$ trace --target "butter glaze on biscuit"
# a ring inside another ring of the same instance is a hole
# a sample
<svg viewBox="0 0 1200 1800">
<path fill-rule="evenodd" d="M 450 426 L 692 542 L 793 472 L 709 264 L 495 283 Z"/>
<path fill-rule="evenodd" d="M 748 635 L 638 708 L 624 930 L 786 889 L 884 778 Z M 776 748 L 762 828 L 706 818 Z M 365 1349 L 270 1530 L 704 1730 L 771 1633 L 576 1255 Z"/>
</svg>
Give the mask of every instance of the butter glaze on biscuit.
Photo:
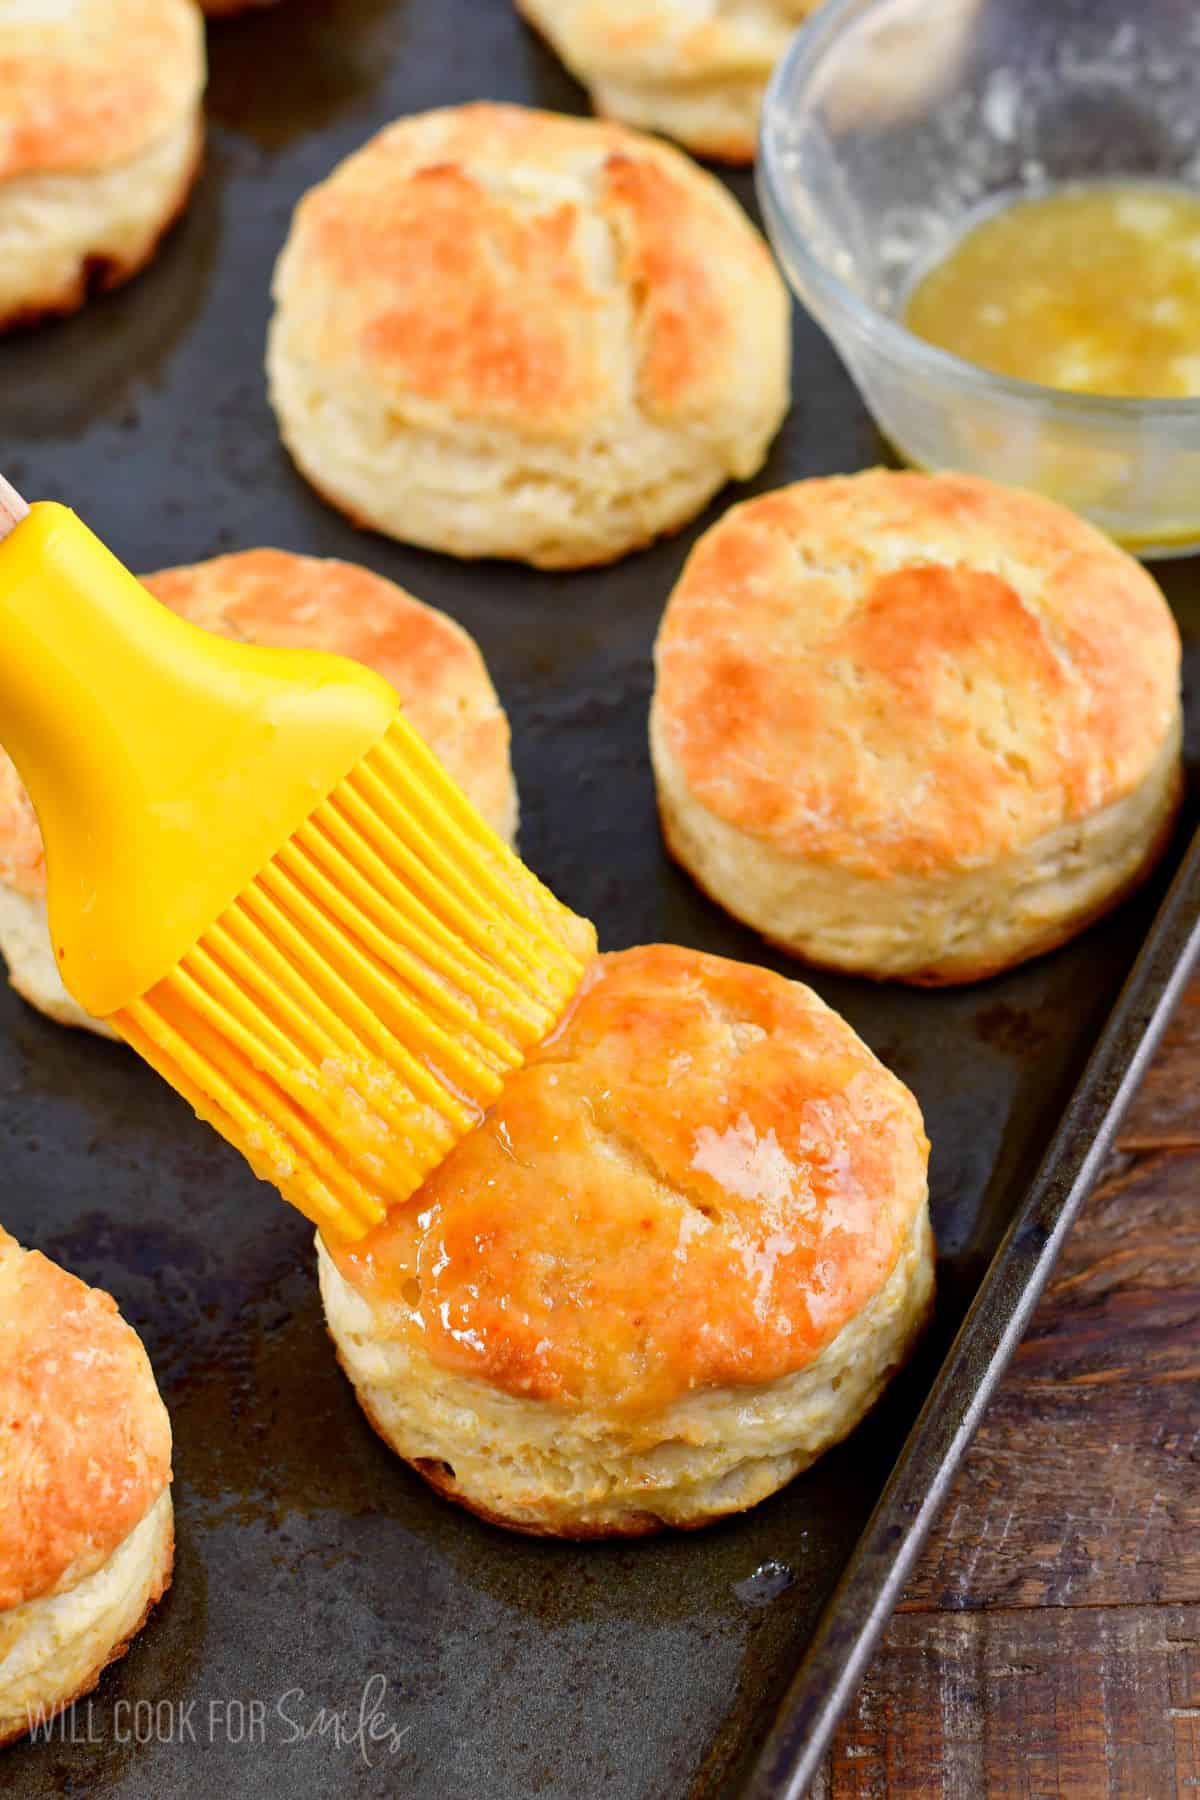
<svg viewBox="0 0 1200 1800">
<path fill-rule="evenodd" d="M 491 827 L 509 843 L 516 837 L 518 804 L 509 755 L 510 729 L 477 645 L 455 621 L 359 565 L 257 548 L 145 576 L 145 586 L 175 612 L 208 630 L 260 645 L 322 649 L 350 656 L 374 668 L 395 686 L 408 717 Z M 61 1022 L 112 1034 L 83 1011 L 63 987 L 51 951 L 46 921 L 46 877 L 43 847 L 32 804 L 10 759 L 0 750 L 0 950 L 8 962 L 12 983 L 31 1004 Z"/>
<path fill-rule="evenodd" d="M 584 1537 L 700 1523 L 763 1498 L 852 1428 L 905 1355 L 928 1308 L 933 1274 L 926 1180 L 928 1146 L 914 1098 L 810 990 L 768 972 L 670 946 L 653 946 L 600 958 L 565 1024 L 508 1083 L 495 1107 L 413 1199 L 355 1251 L 319 1252 L 327 1317 L 345 1367 L 381 1435 L 437 1485 L 485 1515 L 526 1530 Z"/>
<path fill-rule="evenodd" d="M 757 471 L 788 403 L 790 316 L 787 295 L 762 238 L 722 186 L 668 146 L 618 127 L 510 106 L 475 104 L 406 118 L 381 132 L 302 199 L 276 271 L 268 360 L 271 394 L 284 442 L 313 486 L 356 521 L 405 540 L 466 557 L 493 555 L 561 568 L 612 560 L 687 522 L 728 479 Z"/>
<path fill-rule="evenodd" d="M 185 201 L 199 166 L 203 137 L 204 40 L 201 15 L 191 0 L 24 0 L 14 9 L 0 8 L 0 329 L 48 314 L 72 311 L 95 289 L 114 286 L 141 269 Z"/>
<path fill-rule="evenodd" d="M 31 1716 L 47 1716 L 93 1685 L 106 1664 L 120 1654 L 169 1583 L 173 1556 L 170 1427 L 144 1349 L 107 1294 L 89 1288 L 36 1252 L 25 1252 L 0 1228 L 0 1743 L 26 1733 Z"/>
<path fill-rule="evenodd" d="M 1180 645 L 1175 621 L 1150 575 L 1097 531 L 1050 502 L 972 478 L 881 472 L 800 483 L 733 508 L 697 545 L 670 600 L 658 636 L 651 741 L 664 827 L 670 849 L 719 902 L 774 941 L 816 962 L 915 981 L 958 981 L 984 975 L 1060 942 L 1121 896 L 1148 869 L 1168 833 L 1180 792 Z"/>
</svg>

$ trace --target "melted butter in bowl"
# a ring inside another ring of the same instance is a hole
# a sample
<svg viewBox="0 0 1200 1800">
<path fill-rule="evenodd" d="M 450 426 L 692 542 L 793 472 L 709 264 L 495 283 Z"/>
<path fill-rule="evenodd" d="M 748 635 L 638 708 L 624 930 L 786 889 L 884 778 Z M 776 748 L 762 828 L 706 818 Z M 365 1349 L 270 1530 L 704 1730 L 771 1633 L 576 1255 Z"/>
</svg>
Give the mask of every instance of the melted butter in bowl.
<svg viewBox="0 0 1200 1800">
<path fill-rule="evenodd" d="M 1180 185 L 1126 180 L 1071 185 L 994 209 L 961 236 L 953 250 L 915 285 L 906 304 L 905 323 L 920 337 L 987 370 L 1069 392 L 1132 398 L 1200 398 L 1200 194 Z"/>
<path fill-rule="evenodd" d="M 1200 551 L 1200 6 L 1179 0 L 988 0 L 948 29 L 934 0 L 830 0 L 797 36 L 777 68 L 765 101 L 757 181 L 774 246 L 798 296 L 831 337 L 885 439 L 915 467 L 962 471 L 1047 494 L 1146 556 Z M 863 105 L 888 89 L 899 47 L 937 26 L 907 70 L 903 106 Z"/>
</svg>

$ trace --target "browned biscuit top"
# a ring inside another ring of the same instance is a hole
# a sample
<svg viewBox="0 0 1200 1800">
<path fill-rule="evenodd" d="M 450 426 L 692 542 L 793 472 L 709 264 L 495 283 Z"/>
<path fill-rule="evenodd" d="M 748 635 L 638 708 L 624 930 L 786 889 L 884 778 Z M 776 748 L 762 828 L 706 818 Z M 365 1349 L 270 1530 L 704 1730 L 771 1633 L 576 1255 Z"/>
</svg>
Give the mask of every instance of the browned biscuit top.
<svg viewBox="0 0 1200 1800">
<path fill-rule="evenodd" d="M 404 399 L 408 422 L 424 421 L 428 408 L 550 440 L 579 438 L 633 391 L 645 416 L 659 423 L 685 426 L 728 414 L 757 308 L 785 318 L 787 302 L 764 242 L 721 185 L 666 144 L 616 125 L 481 102 L 404 119 L 384 130 L 305 197 L 298 207 L 276 290 L 289 307 L 290 350 L 324 371 L 340 370 Z"/>
<path fill-rule="evenodd" d="M 865 875 L 935 875 L 1015 853 L 1051 830 L 1124 798 L 1151 772 L 1167 741 L 1179 707 L 1180 642 L 1173 616 L 1149 573 L 1098 531 L 1050 501 L 973 478 L 874 471 L 863 475 L 801 482 L 733 508 L 695 547 L 668 605 L 657 644 L 656 737 L 677 765 L 693 799 L 722 820 L 786 854 L 834 862 Z"/>
<path fill-rule="evenodd" d="M 199 102 L 206 74 L 202 16 L 191 0 L 22 0 L 15 6 L 0 6 L 0 180 L 46 172 L 95 172 L 135 157 L 183 126 Z"/>
</svg>

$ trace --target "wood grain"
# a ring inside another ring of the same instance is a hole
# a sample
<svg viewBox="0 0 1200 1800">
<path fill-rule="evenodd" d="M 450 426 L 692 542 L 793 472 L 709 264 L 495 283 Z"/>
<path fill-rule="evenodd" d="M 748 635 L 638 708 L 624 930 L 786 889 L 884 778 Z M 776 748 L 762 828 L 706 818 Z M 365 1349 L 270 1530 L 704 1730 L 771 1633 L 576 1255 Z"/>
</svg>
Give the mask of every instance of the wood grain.
<svg viewBox="0 0 1200 1800">
<path fill-rule="evenodd" d="M 823 1791 L 834 1800 L 914 1800 L 936 1794 L 1006 1800 L 1161 1800 L 1193 1794 L 1200 1786 L 1200 1608 L 1145 1607 L 1059 1611 L 1049 1623 L 1038 1611 L 896 1619 L 851 1717 L 838 1735 Z"/>
<path fill-rule="evenodd" d="M 1115 1154 L 1068 1241 L 1049 1289 L 969 1452 L 938 1525 L 813 1792 L 817 1800 L 1109 1800 L 1195 1800 L 1200 1793 L 1200 985 L 1190 987 L 1119 1137 Z"/>
</svg>

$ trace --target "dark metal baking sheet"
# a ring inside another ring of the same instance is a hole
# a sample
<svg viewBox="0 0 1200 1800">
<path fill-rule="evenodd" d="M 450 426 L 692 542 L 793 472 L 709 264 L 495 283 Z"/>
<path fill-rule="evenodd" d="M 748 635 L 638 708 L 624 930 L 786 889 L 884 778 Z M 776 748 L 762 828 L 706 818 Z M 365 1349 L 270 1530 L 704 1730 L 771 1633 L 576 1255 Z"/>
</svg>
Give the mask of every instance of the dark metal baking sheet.
<svg viewBox="0 0 1200 1800">
<path fill-rule="evenodd" d="M 1085 1152 L 1130 1079 L 1189 939 L 1200 881 L 1191 867 L 1114 1028 L 1101 1035 L 1166 888 L 1169 867 L 1153 887 L 1070 947 L 1006 978 L 965 991 L 921 995 L 817 974 L 812 981 L 918 1093 L 931 1130 L 940 1291 L 935 1324 L 918 1358 L 851 1440 L 753 1514 L 703 1534 L 593 1549 L 527 1542 L 486 1527 L 435 1499 L 376 1442 L 336 1367 L 323 1333 L 309 1233 L 123 1049 L 53 1027 L 6 993 L 0 998 L 0 1216 L 15 1233 L 115 1293 L 148 1344 L 175 1423 L 179 1557 L 175 1589 L 131 1653 L 55 1742 L 6 1752 L 0 1783 L 22 1797 L 112 1793 L 126 1800 L 274 1794 L 300 1800 L 340 1793 L 457 1799 L 492 1794 L 655 1800 L 737 1791 L 746 1781 L 838 1579 L 848 1582 L 756 1778 L 755 1796 L 794 1794 L 854 1670 L 1092 1167 Z M 466 566 L 358 534 L 307 492 L 278 447 L 260 375 L 271 266 L 298 194 L 386 119 L 422 106 L 488 95 L 583 111 L 583 97 L 500 0 L 290 0 L 212 31 L 211 155 L 195 205 L 146 276 L 76 320 L 0 343 L 0 462 L 29 494 L 69 499 L 136 569 L 260 543 L 361 559 L 456 616 L 480 641 L 512 718 L 526 855 L 569 901 L 598 920 L 608 948 L 663 938 L 787 968 L 700 895 L 661 851 L 645 744 L 651 645 L 660 610 L 697 528 L 609 571 L 550 577 L 499 565 Z M 797 317 L 795 408 L 757 486 L 878 461 L 882 447 L 824 337 Z M 1193 564 L 1163 573 L 1187 640 L 1190 687 L 1200 644 L 1200 580 Z M 358 1743 L 354 1720 L 384 1682 L 395 1739 Z M 862 1535 L 907 1439 L 908 1447 L 882 1510 Z M 1091 1077 L 1069 1111 L 1067 1103 L 1099 1041 Z M 753 212 L 752 181 L 739 174 L 730 184 Z M 909 1434 L 941 1366 L 936 1402 Z"/>
</svg>

